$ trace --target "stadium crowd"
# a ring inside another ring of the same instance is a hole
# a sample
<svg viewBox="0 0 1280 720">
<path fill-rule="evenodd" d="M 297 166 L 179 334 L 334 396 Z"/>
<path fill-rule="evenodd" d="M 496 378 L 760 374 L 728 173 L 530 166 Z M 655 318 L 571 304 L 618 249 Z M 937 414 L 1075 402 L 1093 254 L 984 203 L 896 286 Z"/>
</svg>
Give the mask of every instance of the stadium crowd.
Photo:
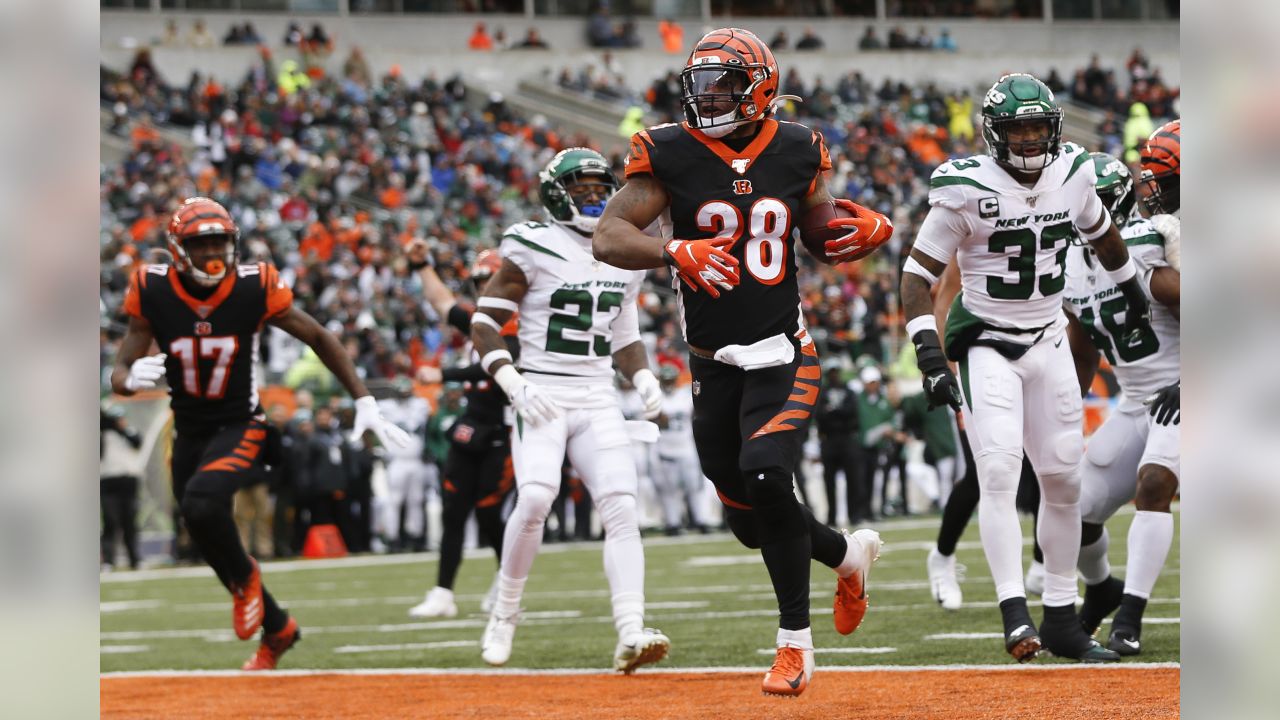
<svg viewBox="0 0 1280 720">
<path fill-rule="evenodd" d="M 343 339 L 351 357 L 367 381 L 404 382 L 420 367 L 466 364 L 465 341 L 423 301 L 420 280 L 409 269 L 403 250 L 414 238 L 428 239 L 439 276 L 456 295 L 475 297 L 468 269 L 478 251 L 495 246 L 504 226 L 542 214 L 537 198 L 537 173 L 557 150 L 590 141 L 558 130 L 541 117 L 523 118 L 496 96 L 473 98 L 460 78 L 407 77 L 396 65 L 379 74 L 354 48 L 335 77 L 288 60 L 279 62 L 263 47 L 249 72 L 232 82 L 194 73 L 183 84 L 159 72 L 143 49 L 125 74 L 101 71 L 101 100 L 112 112 L 111 131 L 130 138 L 124 160 L 101 168 L 102 368 L 109 368 L 124 327 L 120 307 L 129 272 L 140 263 L 164 261 L 164 231 L 170 211 L 185 197 L 204 194 L 226 204 L 241 228 L 243 260 L 269 260 L 279 267 L 300 306 Z M 854 70 L 831 84 L 790 71 L 780 89 L 806 99 L 783 107 L 781 118 L 799 120 L 824 133 L 833 164 L 831 192 L 892 215 L 897 229 L 891 245 L 867 262 L 831 268 L 801 254 L 801 290 L 809 326 L 833 379 L 869 385 L 881 375 L 913 383 L 918 374 L 912 357 L 898 355 L 901 320 L 895 291 L 902 254 L 924 213 L 929 174 L 945 159 L 981 152 L 969 89 L 884 81 L 876 86 Z M 353 550 L 371 548 L 370 459 L 344 443 L 339 455 L 304 452 L 267 485 L 275 500 L 275 554 L 297 553 L 305 524 L 319 518 L 337 521 Z M 339 388 L 312 353 L 280 330 L 263 335 L 264 381 L 293 390 L 300 410 L 291 417 L 270 406 L 272 418 L 299 448 L 343 443 L 337 434 L 351 412 L 334 394 Z M 683 368 L 683 347 L 669 275 L 656 269 L 641 298 L 641 328 L 659 360 Z M 905 405 L 889 390 L 871 411 L 891 428 L 862 440 L 885 467 L 901 465 L 909 427 Z M 670 72 L 647 91 L 648 103 L 657 114 L 678 118 L 679 76 Z M 623 142 L 603 149 L 621 175 Z M 560 82 L 596 87 L 566 71 Z M 189 133 L 191 152 L 173 138 L 173 131 Z M 889 512 L 893 503 L 885 496 L 875 512 Z M 341 457 L 332 467 L 319 467 L 324 457 Z"/>
</svg>

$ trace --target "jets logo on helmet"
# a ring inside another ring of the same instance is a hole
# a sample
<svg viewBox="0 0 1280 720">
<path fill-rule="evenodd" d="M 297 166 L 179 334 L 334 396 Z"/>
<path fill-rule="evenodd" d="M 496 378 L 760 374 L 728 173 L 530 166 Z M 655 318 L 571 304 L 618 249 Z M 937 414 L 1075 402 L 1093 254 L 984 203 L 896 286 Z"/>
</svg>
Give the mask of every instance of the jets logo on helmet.
<svg viewBox="0 0 1280 720">
<path fill-rule="evenodd" d="M 682 103 L 688 126 L 715 138 L 723 137 L 744 124 L 764 119 L 775 103 L 784 97 L 779 95 L 778 65 L 767 45 L 751 32 L 738 28 L 721 28 L 705 34 L 696 44 L 681 74 Z"/>
<path fill-rule="evenodd" d="M 1151 214 L 1170 214 L 1178 212 L 1180 205 L 1180 119 L 1165 124 L 1155 130 L 1145 143 L 1140 154 L 1142 167 L 1140 179 L 1148 191 L 1145 202 Z"/>
<path fill-rule="evenodd" d="M 556 154 L 539 175 L 539 193 L 542 204 L 556 222 L 587 236 L 593 233 L 609 199 L 619 187 L 618 180 L 604 156 L 590 148 L 576 147 L 563 150 Z"/>
<path fill-rule="evenodd" d="M 990 155 L 1005 168 L 1029 173 L 1040 171 L 1060 155 L 1063 113 L 1050 89 L 1032 75 L 1019 73 L 1003 76 L 990 88 L 984 97 L 982 112 L 983 123 L 982 130 Z M 1010 131 L 1015 128 L 1044 130 L 1031 140 L 1023 138 L 1015 142 L 1010 140 Z"/>
<path fill-rule="evenodd" d="M 167 227 L 166 240 L 176 270 L 187 275 L 201 285 L 217 284 L 237 261 L 238 253 L 239 229 L 227 210 L 220 203 L 205 197 L 191 197 L 184 201 L 174 213 Z"/>
<path fill-rule="evenodd" d="M 1094 152 L 1089 155 L 1094 165 L 1097 180 L 1095 191 L 1109 212 L 1116 227 L 1121 228 L 1128 224 L 1136 210 L 1136 196 L 1132 175 L 1123 162 L 1111 155 L 1100 152 Z"/>
</svg>

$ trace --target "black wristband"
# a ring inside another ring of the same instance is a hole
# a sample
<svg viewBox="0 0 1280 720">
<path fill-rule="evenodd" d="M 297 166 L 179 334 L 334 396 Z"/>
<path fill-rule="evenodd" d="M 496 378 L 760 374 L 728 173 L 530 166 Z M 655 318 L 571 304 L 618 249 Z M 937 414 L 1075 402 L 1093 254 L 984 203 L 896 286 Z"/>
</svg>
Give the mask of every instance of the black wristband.
<svg viewBox="0 0 1280 720">
<path fill-rule="evenodd" d="M 947 362 L 941 347 L 939 336 L 935 330 L 930 329 L 918 331 L 912 339 L 916 352 L 918 368 L 925 372 L 946 368 Z"/>
<path fill-rule="evenodd" d="M 417 272 L 431 265 L 430 260 L 425 260 L 417 262 L 408 259 L 408 267 L 410 271 Z"/>
</svg>

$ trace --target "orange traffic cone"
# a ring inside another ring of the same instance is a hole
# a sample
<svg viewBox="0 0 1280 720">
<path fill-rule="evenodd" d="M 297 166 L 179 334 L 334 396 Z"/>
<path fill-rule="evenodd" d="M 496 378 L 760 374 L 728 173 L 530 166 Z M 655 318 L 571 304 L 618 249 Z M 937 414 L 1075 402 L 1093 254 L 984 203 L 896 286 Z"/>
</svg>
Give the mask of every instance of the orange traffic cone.
<svg viewBox="0 0 1280 720">
<path fill-rule="evenodd" d="M 321 525 L 313 525 L 308 531 L 302 552 L 303 556 L 309 558 L 330 558 L 347 556 L 348 552 L 337 526 L 333 524 L 323 524 Z"/>
</svg>

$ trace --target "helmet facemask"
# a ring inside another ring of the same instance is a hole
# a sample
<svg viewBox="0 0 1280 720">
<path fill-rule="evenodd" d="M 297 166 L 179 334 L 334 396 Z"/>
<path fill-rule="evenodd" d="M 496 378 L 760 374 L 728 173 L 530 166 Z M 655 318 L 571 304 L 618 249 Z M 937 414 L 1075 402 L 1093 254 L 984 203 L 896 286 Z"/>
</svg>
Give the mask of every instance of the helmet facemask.
<svg viewBox="0 0 1280 720">
<path fill-rule="evenodd" d="M 767 69 L 758 67 L 750 69 L 726 63 L 703 63 L 686 68 L 681 74 L 682 102 L 687 123 L 710 137 L 717 138 L 723 137 L 745 123 L 758 119 L 764 108 L 759 108 L 752 98 L 757 85 L 767 78 Z"/>
<path fill-rule="evenodd" d="M 990 153 L 1001 165 L 1014 170 L 1028 173 L 1041 171 L 1056 159 L 1060 153 L 1062 128 L 1062 111 L 1052 112 L 1037 111 L 1020 114 L 1014 117 L 1001 118 L 983 117 L 983 135 Z M 1033 124 L 1039 125 L 1042 129 L 1047 127 L 1047 132 L 1038 133 L 1036 140 L 1010 139 L 1011 130 L 1020 136 L 1029 134 L 1016 132 Z M 1035 110 L 1028 107 L 1021 109 Z"/>
<path fill-rule="evenodd" d="M 1172 172 L 1162 173 L 1157 175 L 1148 170 L 1143 170 L 1141 179 L 1148 193 L 1144 199 L 1144 203 L 1152 215 L 1177 213 L 1180 207 L 1180 174 Z"/>
<path fill-rule="evenodd" d="M 574 170 L 555 179 L 553 185 L 560 195 L 560 214 L 568 217 L 555 217 L 556 221 L 588 236 L 594 233 L 608 201 L 618 189 L 618 183 L 612 172 L 607 169 L 588 167 Z"/>
</svg>

